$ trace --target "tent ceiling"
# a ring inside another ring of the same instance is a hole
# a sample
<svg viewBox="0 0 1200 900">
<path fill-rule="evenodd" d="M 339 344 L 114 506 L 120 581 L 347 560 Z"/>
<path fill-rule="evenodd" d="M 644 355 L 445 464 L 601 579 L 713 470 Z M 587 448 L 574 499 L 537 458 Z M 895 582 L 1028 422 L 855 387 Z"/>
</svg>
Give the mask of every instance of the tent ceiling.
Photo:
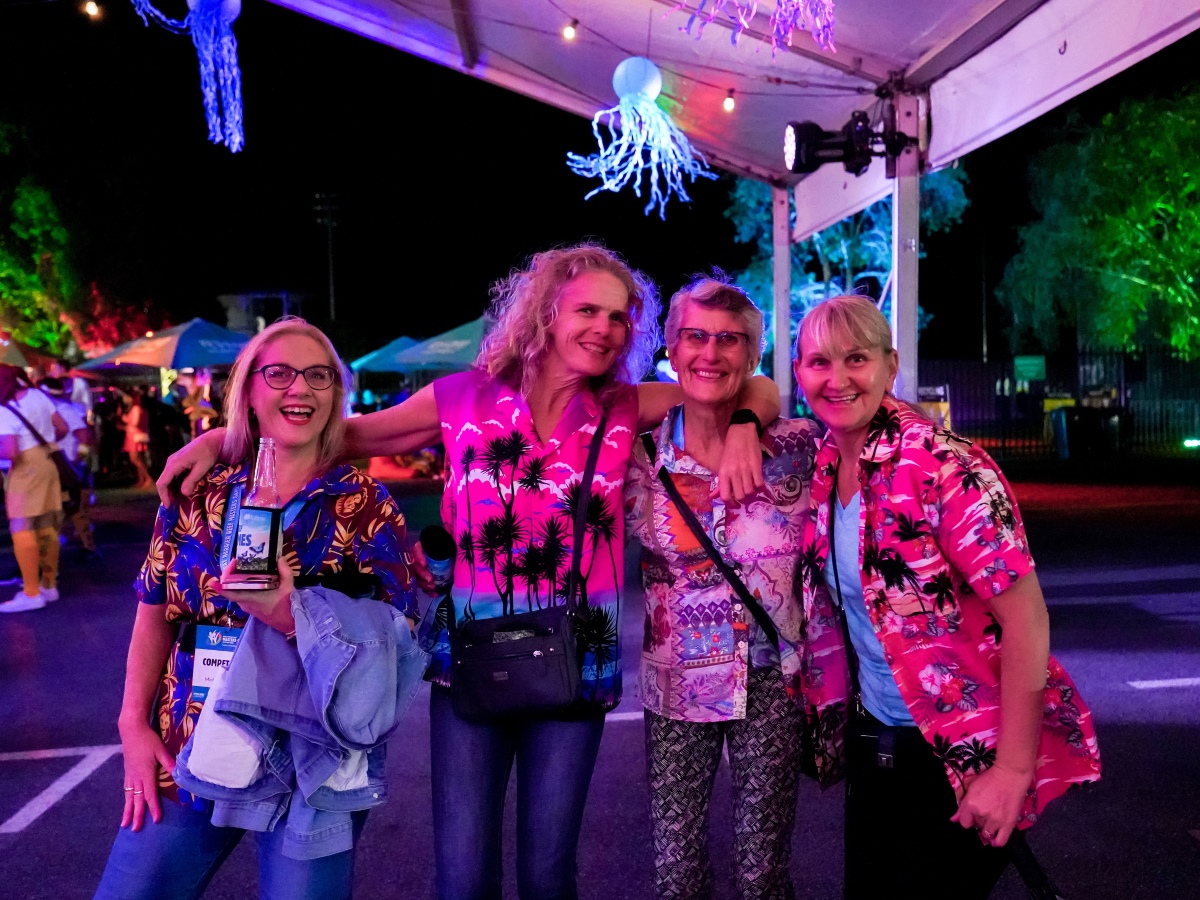
<svg viewBox="0 0 1200 900">
<path fill-rule="evenodd" d="M 715 22 L 699 38 L 682 30 L 689 18 L 674 0 L 273 0 L 275 3 L 588 118 L 617 101 L 610 82 L 614 67 L 628 55 L 649 55 L 664 73 L 664 95 L 676 121 L 715 166 L 776 183 L 792 182 L 782 167 L 782 129 L 786 121 L 812 119 L 828 129 L 840 128 L 851 112 L 875 104 L 875 88 L 892 74 L 902 74 L 910 85 L 929 91 L 932 110 L 931 162 L 942 166 L 982 143 L 993 140 L 1200 26 L 1197 0 L 836 0 L 835 53 L 821 49 L 805 32 L 773 56 L 763 39 L 773 2 L 762 0 L 751 31 L 733 46 L 729 29 Z M 833 221 L 881 195 L 888 183 L 874 170 L 863 178 L 875 183 L 851 186 L 839 167 L 827 166 L 797 192 L 798 206 L 811 224 Z M 572 18 L 580 21 L 579 39 L 567 43 L 559 32 Z M 725 114 L 721 103 L 730 89 L 736 90 L 737 110 Z"/>
</svg>

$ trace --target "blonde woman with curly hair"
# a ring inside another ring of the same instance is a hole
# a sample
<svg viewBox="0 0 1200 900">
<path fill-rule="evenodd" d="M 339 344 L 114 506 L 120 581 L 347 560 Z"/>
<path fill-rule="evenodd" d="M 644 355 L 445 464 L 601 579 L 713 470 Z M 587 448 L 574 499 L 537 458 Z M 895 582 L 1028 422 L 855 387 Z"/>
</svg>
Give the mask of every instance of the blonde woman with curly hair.
<svg viewBox="0 0 1200 900">
<path fill-rule="evenodd" d="M 682 398 L 677 385 L 638 384 L 661 343 L 655 286 L 611 251 L 592 243 L 542 252 L 493 288 L 492 327 L 471 370 L 441 378 L 398 406 L 348 422 L 348 452 L 355 457 L 402 454 L 441 442 L 446 446 L 446 484 L 441 518 L 457 544 L 454 612 L 459 621 L 487 618 L 561 603 L 572 549 L 571 498 L 577 490 L 592 436 L 604 417 L 605 434 L 593 482 L 581 566 L 591 626 L 581 638 L 582 701 L 568 716 L 466 720 L 451 705 L 448 629 L 432 627 L 431 747 L 437 895 L 444 900 L 499 896 L 504 795 L 514 761 L 517 768 L 517 879 L 522 898 L 575 897 L 575 861 L 584 805 L 607 711 L 620 703 L 622 687 L 618 618 L 623 577 L 622 491 L 634 436 L 657 422 Z M 731 427 L 722 487 L 731 497 L 748 495 L 761 481 L 761 454 L 753 421 Z M 762 422 L 778 416 L 778 394 L 769 379 L 751 381 L 745 402 Z M 163 485 L 188 466 L 184 460 L 169 464 Z"/>
<path fill-rule="evenodd" d="M 293 588 L 354 580 L 366 603 L 387 602 L 414 621 L 417 609 L 411 573 L 403 558 L 405 524 L 400 510 L 382 486 L 349 465 L 337 465 L 345 427 L 343 366 L 327 336 L 301 319 L 290 318 L 268 327 L 247 344 L 233 365 L 226 392 L 228 428 L 221 429 L 227 463 L 204 469 L 190 495 L 159 510 L 149 553 L 133 585 L 139 601 L 129 648 L 124 694 L 119 722 L 125 770 L 120 828 L 95 897 L 99 900 L 198 896 L 248 829 L 257 833 L 261 896 L 327 900 L 351 897 L 354 850 L 323 841 L 322 834 L 351 833 L 355 842 L 368 812 L 358 805 L 341 821 L 301 834 L 290 817 L 272 822 L 269 831 L 251 819 L 253 801 L 243 803 L 243 819 L 184 789 L 172 779 L 177 759 L 195 730 L 208 690 L 194 684 L 197 645 L 206 629 L 226 629 L 240 636 L 250 617 L 294 642 L 297 632 Z M 285 507 L 278 589 L 257 591 L 235 590 L 222 585 L 221 551 L 226 512 L 237 507 L 249 481 L 258 439 L 275 441 L 277 491 Z M 295 791 L 283 808 L 302 808 L 303 792 Z"/>
</svg>

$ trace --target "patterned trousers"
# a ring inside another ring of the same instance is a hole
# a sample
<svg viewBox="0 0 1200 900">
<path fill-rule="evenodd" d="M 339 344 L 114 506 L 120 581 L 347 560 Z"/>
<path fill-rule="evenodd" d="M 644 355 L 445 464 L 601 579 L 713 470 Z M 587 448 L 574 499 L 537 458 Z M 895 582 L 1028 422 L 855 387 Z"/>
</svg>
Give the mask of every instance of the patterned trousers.
<svg viewBox="0 0 1200 900">
<path fill-rule="evenodd" d="M 801 713 L 786 694 L 778 668 L 752 669 L 749 678 L 746 719 L 715 723 L 694 723 L 669 719 L 647 711 L 645 721 L 655 863 L 655 894 L 661 900 L 704 900 L 713 896 L 713 874 L 707 846 L 711 791 L 724 744 L 728 743 L 732 786 L 735 877 L 742 900 L 792 900 L 794 893 L 789 870 L 800 766 Z"/>
</svg>

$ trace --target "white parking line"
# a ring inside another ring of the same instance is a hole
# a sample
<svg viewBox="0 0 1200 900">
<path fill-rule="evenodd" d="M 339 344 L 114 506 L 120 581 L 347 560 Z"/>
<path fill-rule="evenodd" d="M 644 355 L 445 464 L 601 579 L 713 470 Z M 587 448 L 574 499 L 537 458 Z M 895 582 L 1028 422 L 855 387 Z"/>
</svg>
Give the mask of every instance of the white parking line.
<svg viewBox="0 0 1200 900">
<path fill-rule="evenodd" d="M 0 825 L 0 834 L 10 834 L 22 831 L 82 782 L 112 756 L 121 750 L 121 744 L 17 752 L 0 753 L 0 762 L 59 758 L 69 756 L 82 755 L 82 759 L 8 819 Z"/>
<path fill-rule="evenodd" d="M 0 762 L 30 760 L 36 760 L 76 756 L 82 756 L 98 752 L 105 752 L 110 755 L 122 748 L 120 744 L 62 748 L 42 750 L 7 752 L 0 753 Z"/>
<path fill-rule="evenodd" d="M 1182 678 L 1155 680 L 1133 681 L 1127 682 L 1128 685 L 1139 690 L 1148 690 L 1168 688 L 1172 688 L 1195 687 L 1200 686 L 1200 677 L 1189 677 L 1187 678 Z"/>
</svg>

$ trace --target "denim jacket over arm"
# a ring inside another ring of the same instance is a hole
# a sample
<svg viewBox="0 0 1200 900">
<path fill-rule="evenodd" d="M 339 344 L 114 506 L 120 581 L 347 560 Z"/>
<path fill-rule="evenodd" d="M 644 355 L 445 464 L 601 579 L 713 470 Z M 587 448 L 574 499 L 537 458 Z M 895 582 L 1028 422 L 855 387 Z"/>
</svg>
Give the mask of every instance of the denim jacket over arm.
<svg viewBox="0 0 1200 900">
<path fill-rule="evenodd" d="M 251 618 L 231 662 L 221 696 L 215 701 L 215 713 L 239 725 L 262 749 L 262 776 L 245 788 L 227 788 L 198 779 L 188 768 L 194 736 L 179 756 L 175 776 L 178 785 L 194 795 L 215 801 L 212 824 L 263 831 L 272 829 L 286 815 L 285 855 L 308 860 L 352 848 L 352 812 L 381 804 L 387 797 L 385 745 L 411 703 L 429 659 L 413 640 L 403 613 L 388 604 L 353 599 L 321 586 L 293 592 L 291 605 L 297 628 L 294 647 L 281 633 Z M 357 777 L 340 777 L 349 768 Z"/>
</svg>

